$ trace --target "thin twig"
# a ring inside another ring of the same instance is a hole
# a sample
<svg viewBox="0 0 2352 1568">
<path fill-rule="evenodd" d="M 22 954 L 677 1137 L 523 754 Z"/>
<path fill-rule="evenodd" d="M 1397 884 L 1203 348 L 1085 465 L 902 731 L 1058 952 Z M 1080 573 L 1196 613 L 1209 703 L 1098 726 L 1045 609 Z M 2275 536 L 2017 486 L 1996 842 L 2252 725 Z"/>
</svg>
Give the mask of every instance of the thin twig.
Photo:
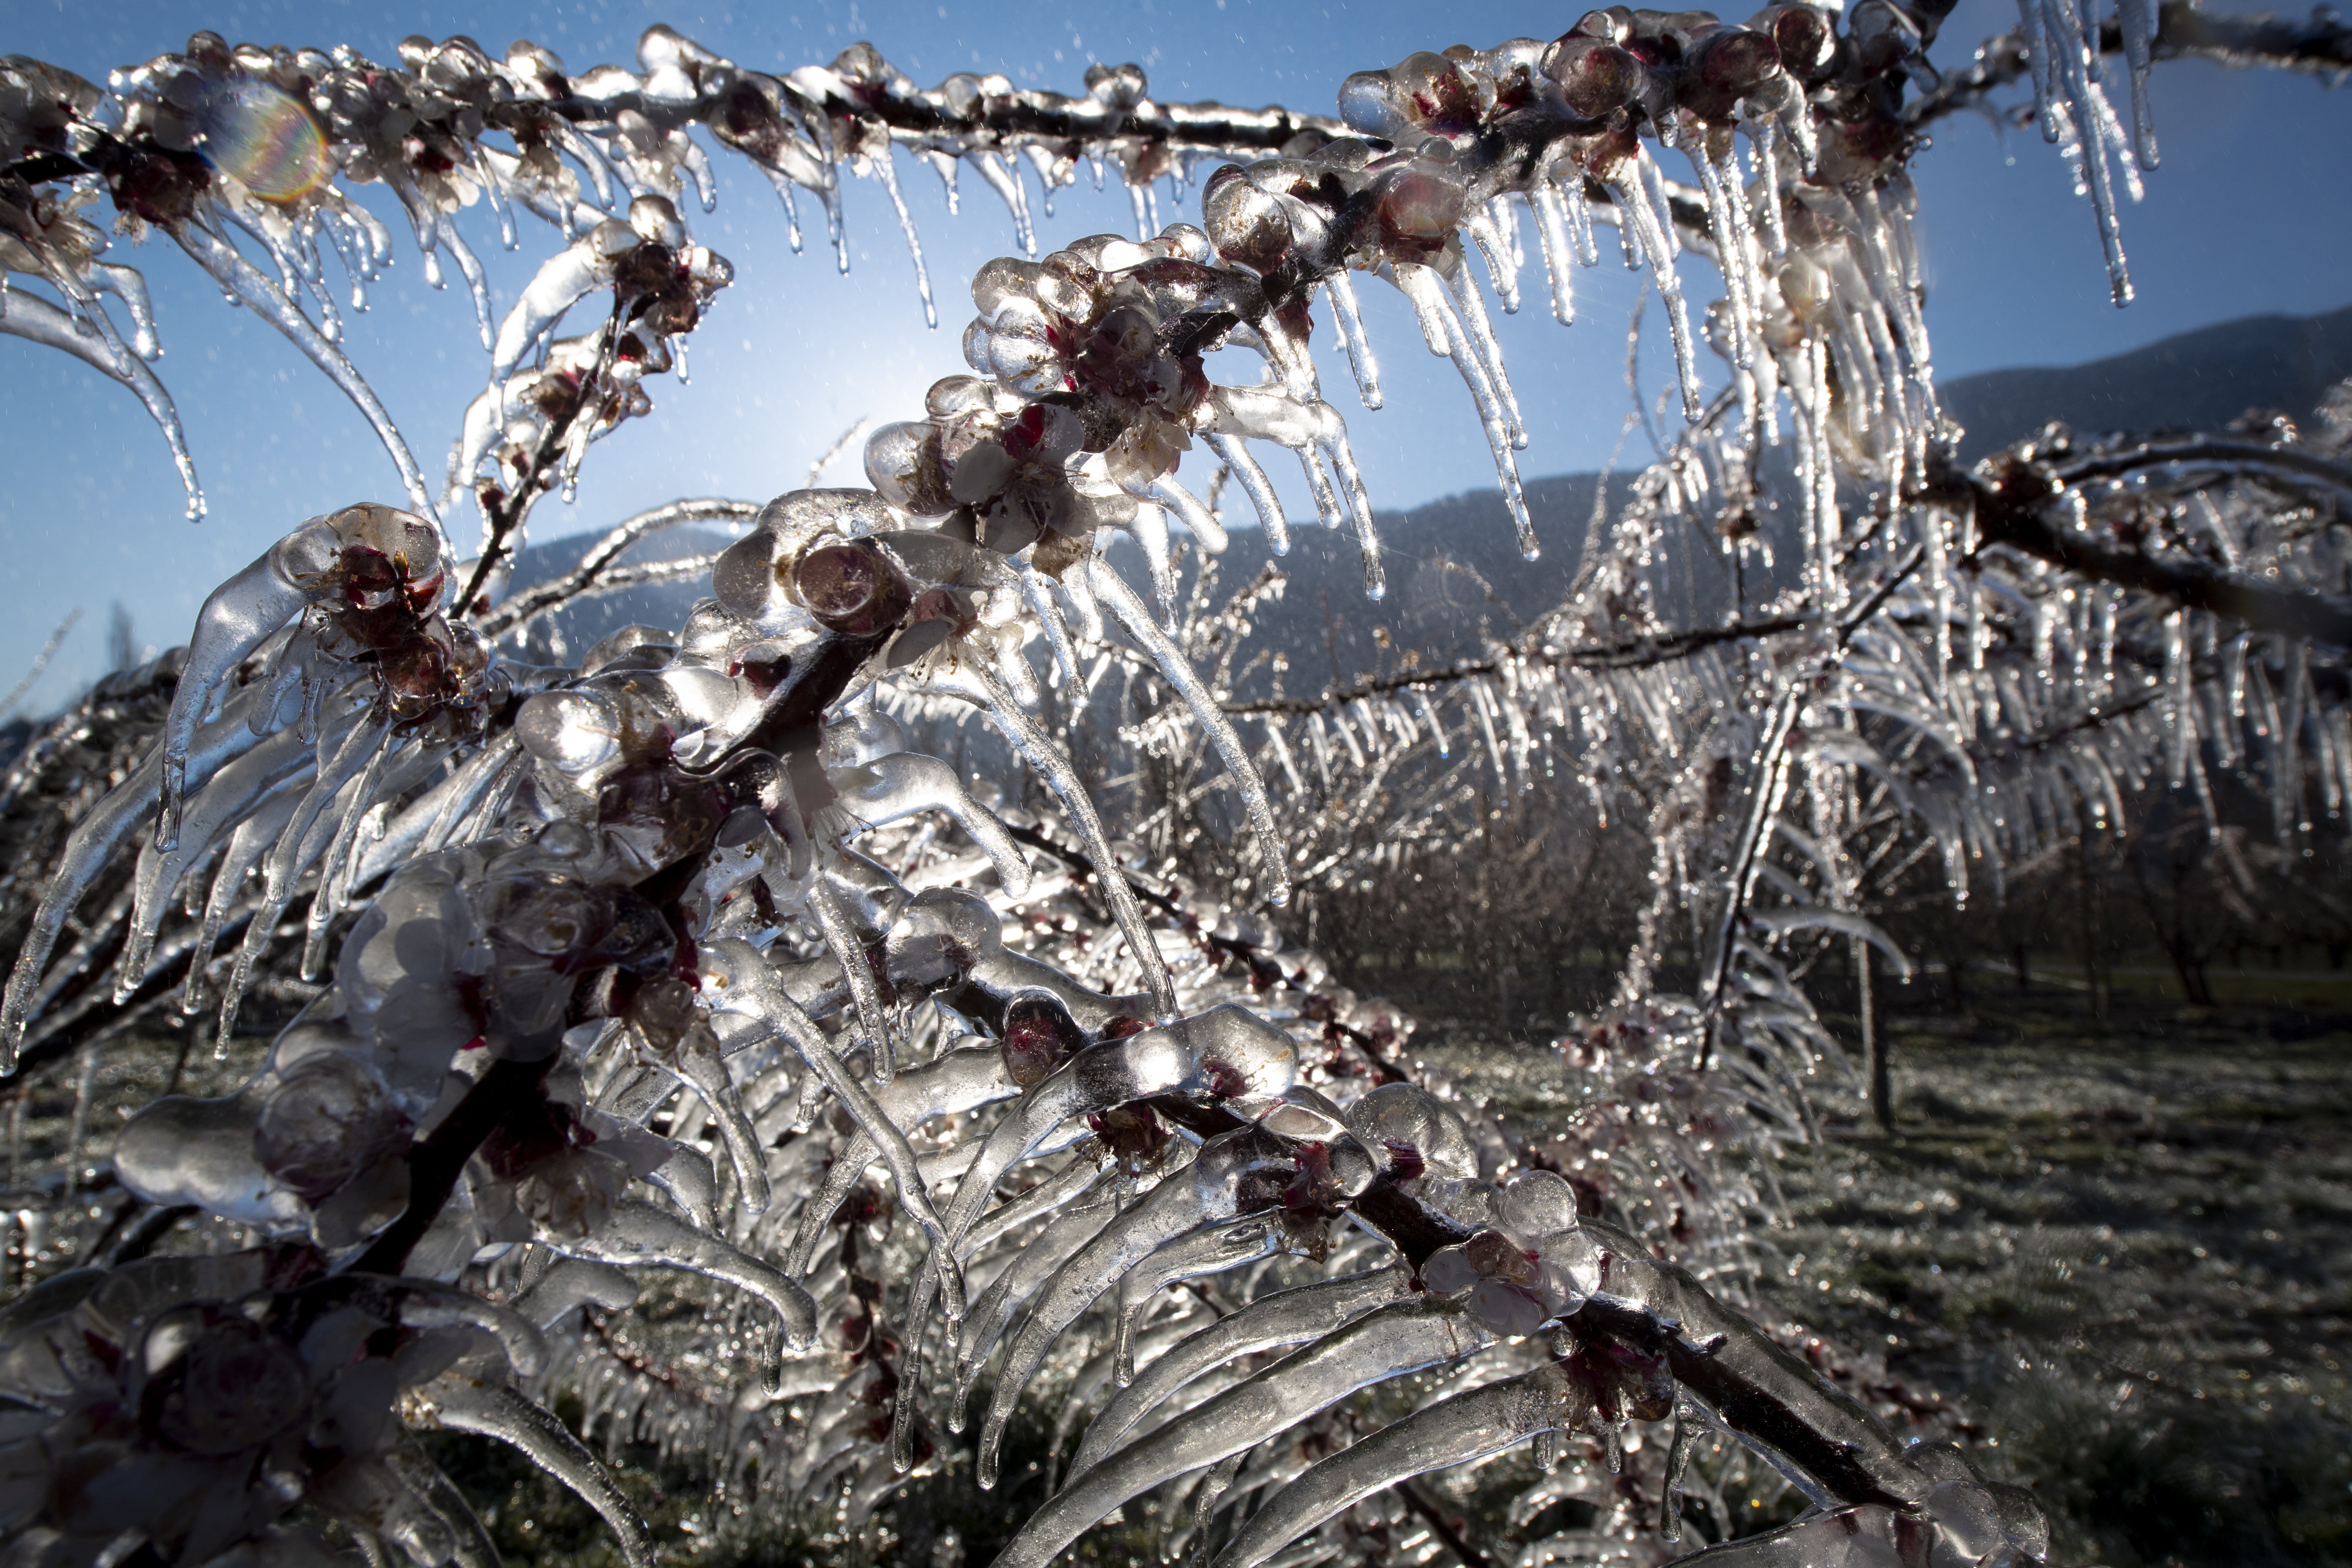
<svg viewBox="0 0 2352 1568">
<path fill-rule="evenodd" d="M 5 717 L 30 690 L 45 672 L 62 643 L 82 614 L 80 607 L 77 606 L 69 611 L 37 655 L 26 675 L 0 703 L 0 717 Z"/>
</svg>

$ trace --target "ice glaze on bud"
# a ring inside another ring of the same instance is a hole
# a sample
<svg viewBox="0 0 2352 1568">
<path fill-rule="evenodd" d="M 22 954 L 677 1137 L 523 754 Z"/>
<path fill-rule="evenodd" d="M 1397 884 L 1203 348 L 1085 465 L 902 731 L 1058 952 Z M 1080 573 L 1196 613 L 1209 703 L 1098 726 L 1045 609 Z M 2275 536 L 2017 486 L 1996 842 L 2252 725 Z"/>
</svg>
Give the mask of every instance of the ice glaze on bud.
<svg viewBox="0 0 2352 1568">
<path fill-rule="evenodd" d="M 1463 218 L 1466 202 L 1463 191 L 1450 181 L 1433 174 L 1408 169 L 1397 172 L 1385 179 L 1376 210 L 1381 243 L 1396 258 L 1424 262 L 1441 251 Z"/>
<path fill-rule="evenodd" d="M 1087 1040 L 1058 999 L 1039 990 L 1016 995 L 1007 1005 L 1000 1050 L 1008 1077 L 1024 1091 L 1049 1076 L 1067 1056 L 1083 1047 Z"/>
<path fill-rule="evenodd" d="M 902 574 L 875 547 L 862 541 L 825 545 L 801 557 L 793 569 L 793 589 L 818 622 L 835 631 L 849 635 L 871 635 L 896 626 L 912 604 L 913 595 Z"/>
<path fill-rule="evenodd" d="M 950 492 L 941 460 L 939 426 L 926 420 L 885 425 L 869 437 L 865 451 L 865 468 L 869 480 L 887 502 L 917 516 L 940 516 L 953 511 L 958 504 Z"/>
<path fill-rule="evenodd" d="M 1229 164 L 1218 169 L 1202 189 L 1202 199 L 1204 227 L 1222 258 L 1264 272 L 1271 271 L 1290 251 L 1293 242 L 1291 228 L 1278 198 L 1255 185 L 1239 167 Z"/>
<path fill-rule="evenodd" d="M 1746 27 L 1728 26 L 1708 33 L 1695 47 L 1681 98 L 1684 104 L 1706 119 L 1720 121 L 1728 119 L 1737 102 L 1772 80 L 1781 70 L 1780 54 L 1772 37 Z"/>
<path fill-rule="evenodd" d="M 1643 66 L 1633 54 L 1616 45 L 1571 31 L 1559 41 L 1545 62 L 1545 73 L 1558 85 L 1570 109 L 1582 119 L 1601 120 L 1636 97 L 1644 83 Z"/>
<path fill-rule="evenodd" d="M 1837 39 L 1829 13 L 1816 5 L 1793 3 L 1760 13 L 1752 25 L 1769 29 L 1777 47 L 1783 68 L 1808 82 L 1828 69 L 1836 53 Z"/>
</svg>

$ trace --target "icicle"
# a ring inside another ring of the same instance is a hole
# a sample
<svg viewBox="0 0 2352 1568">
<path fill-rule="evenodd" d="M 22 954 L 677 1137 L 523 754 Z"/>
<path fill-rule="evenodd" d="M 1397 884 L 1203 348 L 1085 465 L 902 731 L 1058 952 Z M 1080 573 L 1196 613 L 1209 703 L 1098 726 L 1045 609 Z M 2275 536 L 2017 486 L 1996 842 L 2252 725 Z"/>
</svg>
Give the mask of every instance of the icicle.
<svg viewBox="0 0 2352 1568">
<path fill-rule="evenodd" d="M 1076 655 L 1066 626 L 1053 598 L 1050 581 L 1027 562 L 1016 562 L 1024 596 L 1042 625 L 1064 680 L 1075 688 L 1079 679 Z"/>
<path fill-rule="evenodd" d="M 236 299 L 270 321 L 332 380 L 366 417 L 391 457 L 415 510 L 429 518 L 436 516 L 423 474 L 391 418 L 373 391 L 340 350 L 325 341 L 303 313 L 236 250 L 197 223 L 173 225 L 169 231 L 187 253 Z"/>
<path fill-rule="evenodd" d="M 1173 510 L 1206 554 L 1222 555 L 1230 543 L 1224 530 L 1207 508 L 1171 474 L 1153 479 L 1150 493 Z"/>
<path fill-rule="evenodd" d="M 1498 197 L 1486 209 L 1474 209 L 1466 214 L 1461 227 L 1477 247 L 1486 263 L 1490 281 L 1507 315 L 1516 314 L 1520 303 L 1513 247 L 1505 237 L 1496 218 L 1496 211 L 1508 212 Z M 1468 280 L 1466 266 L 1457 277 L 1457 287 L 1475 290 L 1475 283 Z"/>
<path fill-rule="evenodd" d="M 1492 1342 L 1493 1335 L 1453 1304 L 1418 1295 L 1364 1312 L 1345 1314 L 1338 1325 L 1319 1321 L 1307 1347 L 1113 1453 L 1103 1455 L 1035 1510 L 999 1557 L 992 1568 L 1048 1568 L 1092 1524 L 1128 1500 L 1178 1475 L 1206 1468 L 1334 1405 L 1356 1391 L 1412 1373 L 1454 1363 Z"/>
<path fill-rule="evenodd" d="M 162 384 L 141 360 L 125 354 L 120 363 L 104 344 L 82 331 L 69 314 L 44 298 L 9 289 L 0 300 L 0 331 L 72 354 L 125 386 L 141 400 L 165 439 L 187 497 L 186 516 L 190 521 L 201 521 L 206 512 L 206 504 L 174 405 Z"/>
<path fill-rule="evenodd" d="M 2154 39 L 2158 29 L 2159 11 L 2155 0 L 2117 0 L 2117 16 L 2126 66 L 2134 124 L 2134 150 L 2139 168 L 2152 170 L 2158 166 L 2158 152 L 2147 89 Z"/>
<path fill-rule="evenodd" d="M 896 176 L 891 147 L 887 146 L 867 155 L 867 163 L 889 198 L 907 242 L 928 328 L 937 330 L 939 319 L 919 237 Z"/>
<path fill-rule="evenodd" d="M 229 909 L 240 891 L 246 879 L 277 837 L 300 799 L 291 791 L 279 793 L 257 813 L 239 822 L 222 853 L 205 903 L 180 1001 L 182 1015 L 192 1017 L 203 1009 L 203 982 Z"/>
<path fill-rule="evenodd" d="M 331 759 L 327 761 L 322 734 L 319 774 L 281 831 L 263 863 L 264 891 L 236 954 L 229 982 L 224 989 L 215 1043 L 216 1058 L 225 1053 L 255 964 L 275 938 L 277 922 L 292 896 L 295 884 L 310 858 L 303 853 L 321 814 L 355 775 L 373 764 L 392 723 L 389 714 L 360 713 Z"/>
<path fill-rule="evenodd" d="M 1290 888 L 1282 837 L 1261 778 L 1231 722 L 1175 643 L 1152 622 L 1146 607 L 1107 562 L 1097 556 L 1086 567 L 1097 595 L 1107 601 L 1129 631 L 1150 653 L 1165 677 L 1178 689 L 1232 775 L 1260 847 L 1265 868 L 1265 897 L 1277 909 L 1288 901 Z"/>
<path fill-rule="evenodd" d="M 1493 766 L 1498 790 L 1507 790 L 1509 782 L 1508 772 L 1494 725 L 1493 701 L 1484 680 L 1475 680 L 1469 683 L 1472 708 L 1476 716 Z"/>
<path fill-rule="evenodd" d="M 1515 451 L 1527 448 L 1528 437 L 1503 357 L 1479 292 L 1465 266 L 1447 284 L 1459 306 L 1461 317 L 1468 330 L 1470 343 L 1480 358 L 1502 405 L 1507 437 Z"/>
<path fill-rule="evenodd" d="M 90 289 L 111 293 L 121 301 L 133 321 L 133 331 L 129 346 L 141 360 L 152 362 L 163 355 L 151 299 L 143 276 L 129 266 L 93 260 L 85 264 L 84 272 Z"/>
<path fill-rule="evenodd" d="M 1424 337 L 1434 351 L 1449 356 L 1471 391 L 1484 425 L 1507 508 L 1517 530 L 1521 555 L 1532 561 L 1539 552 L 1513 457 L 1512 423 L 1490 379 L 1486 365 L 1433 269 L 1413 264 L 1397 264 L 1391 270 L 1399 287 L 1412 305 Z"/>
<path fill-rule="evenodd" d="M 778 195 L 786 215 L 788 245 L 795 255 L 802 254 L 804 245 L 804 239 L 798 216 L 794 194 L 796 187 L 795 183 L 781 170 L 754 159 L 754 165 L 769 181 Z"/>
<path fill-rule="evenodd" d="M 1680 1542 L 1684 1522 L 1680 1514 L 1684 1482 L 1703 1418 L 1696 1403 L 1685 1397 L 1678 1406 L 1662 1487 L 1658 1530 L 1661 1539 L 1669 1544 Z"/>
<path fill-rule="evenodd" d="M 1621 179 L 1612 179 L 1606 184 L 1620 216 L 1621 232 L 1626 236 L 1629 247 L 1637 243 L 1651 267 L 1656 285 L 1667 309 L 1670 333 L 1675 353 L 1685 419 L 1697 422 L 1703 410 L 1688 316 L 1666 235 L 1640 188 Z M 1645 168 L 1654 167 L 1645 155 L 1643 161 Z"/>
<path fill-rule="evenodd" d="M 1294 1178 L 1297 1169 L 1286 1143 L 1253 1125 L 1214 1137 L 1202 1146 L 1195 1160 L 1117 1217 L 1057 1270 L 1031 1301 L 1027 1316 L 1007 1347 L 979 1434 L 975 1479 L 983 1490 L 995 1488 L 1003 1437 L 1021 1396 L 1058 1336 L 1130 1268 L 1178 1237 L 1198 1226 L 1236 1217 L 1244 1188 L 1255 1182 Z M 1001 1568 L 1021 1561 L 1008 1554 L 997 1560 Z"/>
<path fill-rule="evenodd" d="M 1300 1478 L 1264 1502 L 1215 1561 L 1215 1568 L 1259 1568 L 1290 1542 L 1368 1497 L 1412 1476 L 1466 1464 L 1516 1446 L 1537 1433 L 1573 1424 L 1592 1411 L 1591 1393 L 1562 1366 L 1549 1363 L 1529 1373 L 1423 1407 L 1311 1466 Z"/>
<path fill-rule="evenodd" d="M 1153 593 L 1169 624 L 1173 625 L 1178 584 L 1171 556 L 1164 515 L 1158 504 L 1148 501 L 1138 507 L 1134 519 L 1128 524 L 1128 531 L 1136 540 L 1145 561 Z"/>
<path fill-rule="evenodd" d="M 493 315 L 483 267 L 464 240 L 450 214 L 442 213 L 436 218 L 436 231 L 441 244 L 446 247 L 467 283 L 477 318 L 479 336 L 484 349 L 491 349 L 494 340 Z"/>
<path fill-rule="evenodd" d="M 905 1135 L 878 1106 L 871 1091 L 845 1068 L 819 1029 L 755 949 L 739 938 L 724 938 L 705 945 L 706 973 L 725 974 L 730 1010 L 740 1011 L 779 1030 L 879 1150 L 898 1185 L 899 1204 L 929 1237 L 931 1264 L 940 1270 L 939 1283 L 949 1317 L 961 1318 L 964 1305 L 961 1273 L 953 1266 L 950 1239 L 930 1198 L 913 1151 Z"/>
<path fill-rule="evenodd" d="M 1026 200 L 1025 192 L 1015 166 L 1011 164 L 995 150 L 982 150 L 971 154 L 970 161 L 984 179 L 1006 204 L 1013 223 L 1016 239 L 1025 255 L 1033 258 L 1038 254 L 1036 239 Z"/>
<path fill-rule="evenodd" d="M 1779 132 L 1771 121 L 1757 121 L 1746 125 L 1758 174 L 1759 189 L 1756 200 L 1763 211 L 1766 239 L 1769 255 L 1777 260 L 1785 258 L 1790 251 L 1780 184 L 1778 155 Z M 1747 205 L 1743 192 L 1742 206 Z"/>
<path fill-rule="evenodd" d="M 1588 269 L 1599 266 L 1600 257 L 1592 211 L 1585 194 L 1585 177 L 1581 172 L 1572 168 L 1567 174 L 1548 182 L 1561 193 L 1566 218 L 1579 264 Z"/>
<path fill-rule="evenodd" d="M 2063 90 L 2064 102 L 2053 102 L 2048 110 L 2076 168 L 2078 180 L 2092 200 L 2109 272 L 2114 302 L 2121 307 L 2134 297 L 2122 245 L 2106 135 L 2097 112 L 2105 99 L 2091 73 L 2095 62 L 2074 0 L 2039 0 L 2043 35 L 2051 40 L 2056 85 Z"/>
<path fill-rule="evenodd" d="M 1117 860 L 1092 800 L 1071 765 L 1043 731 L 1023 711 L 995 677 L 977 658 L 961 661 L 956 673 L 941 683 L 966 680 L 1024 760 L 1058 798 L 1077 833 L 1104 897 L 1139 969 L 1158 1017 L 1173 1017 L 1179 1012 L 1173 983 L 1133 891 Z"/>
<path fill-rule="evenodd" d="M 1248 451 L 1244 438 L 1210 431 L 1203 439 L 1238 479 L 1258 514 L 1272 555 L 1287 555 L 1290 546 L 1288 524 L 1268 477 Z"/>
<path fill-rule="evenodd" d="M 1344 268 L 1336 269 L 1323 280 L 1363 406 L 1373 411 L 1381 407 L 1383 400 L 1377 363 L 1360 315 L 1360 303 Z"/>
<path fill-rule="evenodd" d="M 2188 698 L 2190 677 L 2185 610 L 2173 610 L 2164 618 L 2164 721 L 2169 742 L 2168 752 L 2170 786 L 2178 789 L 2186 782 L 2189 755 L 2194 745 L 2193 708 Z"/>
<path fill-rule="evenodd" d="M 656 1558 L 651 1531 L 605 1469 L 552 1414 L 509 1389 L 473 1381 L 453 1372 L 434 1382 L 415 1404 L 440 1427 L 488 1436 L 510 1445 L 588 1504 L 613 1531 L 628 1568 L 654 1568 Z"/>
<path fill-rule="evenodd" d="M 822 871 L 811 888 L 807 898 L 828 950 L 841 968 L 855 1002 L 860 1030 L 871 1053 L 877 1081 L 888 1084 L 896 1075 L 895 1044 L 886 1007 L 864 943 L 851 924 L 846 911 Z"/>
<path fill-rule="evenodd" d="M 1548 178 L 1539 178 L 1532 186 L 1528 196 L 1536 215 L 1538 243 L 1545 266 L 1555 318 L 1563 325 L 1572 325 L 1575 320 L 1572 277 L 1570 271 L 1573 246 L 1569 235 L 1566 205 L 1558 187 Z"/>
<path fill-rule="evenodd" d="M 733 1286 L 763 1300 L 776 1312 L 787 1345 L 797 1351 L 812 1347 L 816 1338 L 815 1309 L 805 1290 L 768 1264 L 748 1255 L 718 1237 L 704 1235 L 667 1211 L 636 1199 L 623 1199 L 609 1220 L 583 1242 L 561 1244 L 560 1250 L 579 1258 L 623 1265 L 651 1265 L 682 1268 Z"/>
</svg>

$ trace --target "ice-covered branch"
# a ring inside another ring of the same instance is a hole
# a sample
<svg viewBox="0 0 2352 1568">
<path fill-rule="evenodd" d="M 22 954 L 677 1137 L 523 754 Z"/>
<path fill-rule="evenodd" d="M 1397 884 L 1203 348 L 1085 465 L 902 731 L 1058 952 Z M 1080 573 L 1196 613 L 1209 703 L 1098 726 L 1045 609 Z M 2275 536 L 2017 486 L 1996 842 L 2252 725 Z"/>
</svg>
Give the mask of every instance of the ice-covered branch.
<svg viewBox="0 0 2352 1568">
<path fill-rule="evenodd" d="M 2241 68 L 2265 68 L 2316 75 L 2333 86 L 2352 69 L 2352 29 L 2332 9 L 2322 6 L 2303 21 L 2267 14 L 2235 16 L 2212 12 L 2192 0 L 2161 0 L 2149 51 L 2155 60 L 2198 58 Z M 1942 80 L 1904 109 L 1906 122 L 1920 127 L 1958 110 L 1978 109 L 1995 91 L 2027 79 L 2034 68 L 2029 47 L 2017 31 L 1987 39 L 1968 67 L 1944 72 Z M 2121 20 L 2110 17 L 2098 25 L 2095 40 L 2102 55 L 2124 55 L 2128 47 Z"/>
<path fill-rule="evenodd" d="M 2110 520 L 2100 508 L 2085 519 L 2068 507 L 2065 487 L 2102 479 L 2146 478 L 2163 470 L 2250 475 L 2297 490 L 2316 487 L 2331 512 L 2352 501 L 2352 468 L 2291 449 L 2228 441 L 2151 443 L 2042 469 L 2028 465 L 1995 466 L 1966 481 L 1983 543 L 2008 546 L 2094 581 L 2157 595 L 2177 605 L 2212 613 L 2252 630 L 2352 649 L 2352 598 L 2315 585 L 2295 586 L 2227 568 L 2177 550 L 2157 554 L 2129 515 Z M 2131 494 L 2125 504 L 2136 512 L 2137 495 Z"/>
</svg>

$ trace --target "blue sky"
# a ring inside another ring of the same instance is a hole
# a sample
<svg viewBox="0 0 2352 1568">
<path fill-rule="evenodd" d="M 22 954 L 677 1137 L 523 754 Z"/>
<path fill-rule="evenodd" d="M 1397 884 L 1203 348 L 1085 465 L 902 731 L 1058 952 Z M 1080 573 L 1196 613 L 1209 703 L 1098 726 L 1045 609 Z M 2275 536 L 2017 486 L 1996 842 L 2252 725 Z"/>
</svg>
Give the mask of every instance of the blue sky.
<svg viewBox="0 0 2352 1568">
<path fill-rule="evenodd" d="M 234 307 L 167 241 L 111 254 L 142 268 L 155 291 L 166 355 L 157 368 L 180 405 L 213 514 L 189 526 L 162 441 L 128 393 L 66 357 L 0 336 L 0 416 L 10 482 L 0 492 L 0 690 L 10 685 L 69 608 L 83 617 L 21 710 L 47 712 L 104 670 L 109 605 L 123 604 L 142 646 L 182 641 L 205 593 L 304 518 L 358 499 L 399 500 L 389 462 L 354 410 L 273 331 Z M 2156 74 L 2163 165 L 2123 221 L 2139 300 L 2123 311 L 2110 306 L 2091 217 L 2053 148 L 1972 118 L 1946 121 L 1916 163 L 1937 370 L 1945 377 L 2010 365 L 2074 363 L 2252 311 L 2312 312 L 2352 302 L 2341 257 L 2352 250 L 2352 100 L 2309 79 L 2176 61 Z M 1075 90 L 1089 60 L 1141 62 L 1158 96 L 1328 110 L 1343 76 L 1423 47 L 1559 33 L 1580 8 L 1479 3 L 1451 7 L 1436 31 L 1423 9 L 1389 0 L 1328 6 L 1286 0 L 1146 0 L 1103 10 L 1062 0 L 984 7 L 931 0 L 706 5 L 601 0 L 560 4 L 131 3 L 17 0 L 0 16 L 0 52 L 34 54 L 96 79 L 208 26 L 237 40 L 352 45 L 386 58 L 401 35 L 468 33 L 495 50 L 520 36 L 553 47 L 571 68 L 633 59 L 635 36 L 658 19 L 738 59 L 770 69 L 823 61 L 861 37 L 926 84 L 957 69 L 1001 68 L 1020 83 Z M 692 342 L 692 384 L 654 384 L 657 412 L 598 447 L 573 505 L 542 502 L 532 529 L 540 540 L 594 529 L 679 494 L 764 497 L 799 485 L 811 459 L 856 416 L 907 417 L 931 380 L 958 371 L 970 270 L 1013 245 L 1002 204 L 972 180 L 953 219 L 934 177 L 902 160 L 898 167 L 930 259 L 943 327 L 925 331 L 896 224 L 870 183 L 847 194 L 854 268 L 843 278 L 817 236 L 795 257 L 766 184 L 722 153 L 719 210 L 691 221 L 739 277 Z M 1562 331 L 1534 295 L 1517 319 L 1497 321 L 1533 439 L 1520 464 L 1528 476 L 1599 467 L 1624 414 L 1623 342 L 1637 281 L 1614 264 L 1578 275 L 1580 323 Z M 1381 413 L 1360 412 L 1337 363 L 1326 371 L 1379 504 L 1397 508 L 1494 481 L 1473 409 L 1452 368 L 1423 353 L 1401 300 L 1372 284 L 1363 291 L 1390 396 Z M 487 365 L 462 288 L 435 293 L 404 240 L 401 258 L 350 326 L 348 348 L 435 477 Z M 467 217 L 503 310 L 554 237 L 526 223 L 523 253 L 501 255 L 487 213 Z M 1931 57 L 1949 67 L 2016 16 L 2008 0 L 1961 0 Z M 1044 241 L 1130 226 L 1124 196 L 1062 192 Z M 1643 374 L 1654 394 L 1668 373 L 1655 329 Z M 1692 272 L 1695 305 L 1720 291 Z"/>
</svg>

